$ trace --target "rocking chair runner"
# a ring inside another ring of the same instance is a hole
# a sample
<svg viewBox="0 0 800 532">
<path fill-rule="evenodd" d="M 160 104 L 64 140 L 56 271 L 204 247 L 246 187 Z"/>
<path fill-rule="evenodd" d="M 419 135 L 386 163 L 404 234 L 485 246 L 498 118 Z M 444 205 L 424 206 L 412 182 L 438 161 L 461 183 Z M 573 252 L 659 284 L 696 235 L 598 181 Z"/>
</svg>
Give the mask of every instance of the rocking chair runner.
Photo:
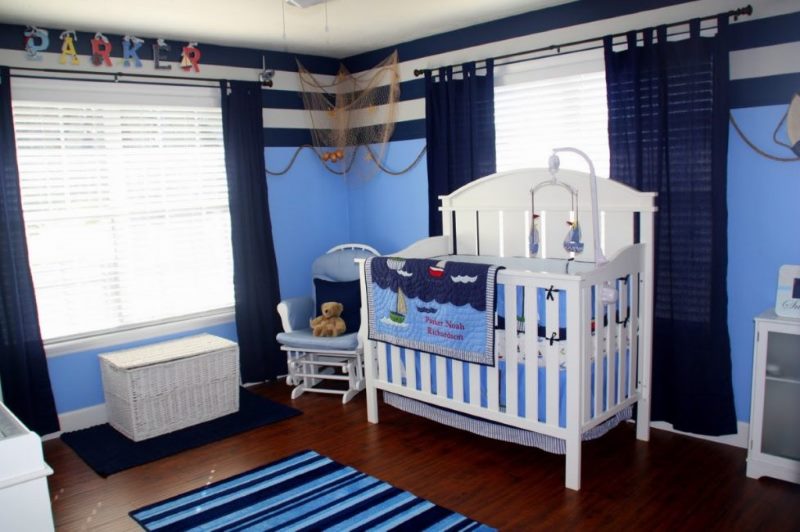
<svg viewBox="0 0 800 532">
<path fill-rule="evenodd" d="M 364 388 L 363 361 L 363 346 L 359 344 L 358 331 L 360 324 L 360 304 L 359 271 L 355 259 L 379 255 L 376 250 L 364 244 L 344 244 L 331 249 L 312 263 L 312 276 L 314 287 L 312 296 L 290 298 L 279 303 L 278 310 L 285 331 L 276 335 L 283 351 L 287 352 L 288 373 L 287 384 L 295 386 L 291 396 L 294 400 L 305 392 L 340 394 L 345 404 Z M 338 301 L 344 305 L 343 317 L 347 328 L 346 333 L 336 337 L 314 337 L 309 322 L 319 311 L 320 304 L 327 301 Z M 344 381 L 347 385 L 334 388 L 327 388 L 320 385 L 325 381 Z"/>
</svg>

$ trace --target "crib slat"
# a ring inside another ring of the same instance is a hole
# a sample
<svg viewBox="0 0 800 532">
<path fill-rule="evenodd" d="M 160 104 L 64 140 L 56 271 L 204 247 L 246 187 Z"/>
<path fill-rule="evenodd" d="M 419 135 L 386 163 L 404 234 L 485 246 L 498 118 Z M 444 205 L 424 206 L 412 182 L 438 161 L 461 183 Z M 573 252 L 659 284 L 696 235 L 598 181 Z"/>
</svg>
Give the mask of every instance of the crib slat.
<svg viewBox="0 0 800 532">
<path fill-rule="evenodd" d="M 504 210 L 502 221 L 502 252 L 504 257 L 524 257 L 528 255 L 528 233 L 530 221 L 530 216 L 529 211 Z"/>
<path fill-rule="evenodd" d="M 402 385 L 402 378 L 405 373 L 400 357 L 400 348 L 395 345 L 391 345 L 391 354 L 392 380 L 392 384 Z"/>
<path fill-rule="evenodd" d="M 507 283 L 504 288 L 505 292 L 505 331 L 501 332 L 505 335 L 505 381 L 506 399 L 505 403 L 506 413 L 515 416 L 518 414 L 518 385 L 517 373 L 518 367 L 517 342 L 517 292 L 516 285 L 511 283 Z"/>
<path fill-rule="evenodd" d="M 478 221 L 478 245 L 477 254 L 484 255 L 500 256 L 501 252 L 502 232 L 502 222 L 503 212 L 499 210 L 481 210 L 477 211 Z"/>
<path fill-rule="evenodd" d="M 431 363 L 430 354 L 426 352 L 420 352 L 420 364 L 421 386 L 421 390 L 426 393 L 431 393 Z"/>
<path fill-rule="evenodd" d="M 631 275 L 631 315 L 630 326 L 631 330 L 630 357 L 630 362 L 629 385 L 630 393 L 638 392 L 638 362 L 639 342 L 640 334 L 638 320 L 639 322 L 639 273 L 635 273 Z"/>
<path fill-rule="evenodd" d="M 431 355 L 435 358 L 436 370 L 436 375 L 437 395 L 444 398 L 447 398 L 447 386 L 446 363 L 446 358 L 442 356 L 437 356 Z"/>
<path fill-rule="evenodd" d="M 497 367 L 486 367 L 487 379 L 487 406 L 489 410 L 496 412 L 500 410 L 499 393 L 499 371 Z"/>
<path fill-rule="evenodd" d="M 606 408 L 609 409 L 616 404 L 617 375 L 618 367 L 616 353 L 617 346 L 616 337 L 617 332 L 616 317 L 616 312 L 617 306 L 616 302 L 610 302 L 607 307 L 608 323 L 606 330 L 606 358 L 607 362 L 606 395 Z"/>
<path fill-rule="evenodd" d="M 455 220 L 456 228 L 455 239 L 456 248 L 459 254 L 478 255 L 478 237 L 477 214 L 477 210 L 457 210 L 455 213 Z"/>
<path fill-rule="evenodd" d="M 603 308 L 600 285 L 595 285 L 595 302 L 594 307 L 595 335 L 593 344 L 595 356 L 594 363 L 594 417 L 598 416 L 602 411 L 603 397 L 603 352 L 605 347 L 604 332 L 605 332 Z"/>
<path fill-rule="evenodd" d="M 479 406 L 481 403 L 481 393 L 480 372 L 479 374 L 480 368 L 477 364 L 468 364 L 469 370 L 469 388 L 470 392 L 469 397 L 469 404 Z"/>
<path fill-rule="evenodd" d="M 405 362 L 407 381 L 406 387 L 416 390 L 417 388 L 417 380 L 416 351 L 410 350 L 406 350 L 406 357 Z"/>
<path fill-rule="evenodd" d="M 628 344 L 628 335 L 630 331 L 629 324 L 624 321 L 630 310 L 628 296 L 628 285 L 630 276 L 628 276 L 618 283 L 619 295 L 619 303 L 620 321 L 624 322 L 618 325 L 619 335 L 619 348 L 620 370 L 618 380 L 618 396 L 620 402 L 628 396 L 627 382 L 628 358 L 627 352 Z"/>
<path fill-rule="evenodd" d="M 538 323 L 537 300 L 537 286 L 525 286 L 524 299 L 525 332 L 524 337 L 525 369 L 525 379 L 524 383 L 525 393 L 525 417 L 538 422 Z"/>
<path fill-rule="evenodd" d="M 581 385 L 583 405 L 583 422 L 591 420 L 591 406 L 592 402 L 591 387 L 591 367 L 594 351 L 592 339 L 592 324 L 590 319 L 583 319 L 583 351 L 580 356 L 584 359 L 583 363 L 584 371 Z M 593 290 L 593 286 L 589 286 L 582 290 L 582 300 L 581 307 L 583 316 L 589 316 L 592 308 L 592 301 L 591 297 Z"/>
<path fill-rule="evenodd" d="M 559 326 L 559 307 L 560 293 L 552 292 L 553 299 L 546 298 L 546 325 L 547 337 L 545 341 L 546 387 L 546 424 L 558 425 L 559 419 L 559 357 L 560 343 L 556 341 L 551 342 L 551 338 L 558 338 Z"/>
<path fill-rule="evenodd" d="M 380 380 L 384 382 L 388 382 L 388 365 L 389 363 L 387 359 L 388 355 L 388 344 L 381 342 L 376 342 L 376 348 L 378 355 L 377 357 L 378 361 L 378 375 Z"/>
<path fill-rule="evenodd" d="M 453 400 L 461 403 L 465 402 L 464 397 L 463 362 L 456 360 L 452 360 L 452 372 Z"/>
</svg>

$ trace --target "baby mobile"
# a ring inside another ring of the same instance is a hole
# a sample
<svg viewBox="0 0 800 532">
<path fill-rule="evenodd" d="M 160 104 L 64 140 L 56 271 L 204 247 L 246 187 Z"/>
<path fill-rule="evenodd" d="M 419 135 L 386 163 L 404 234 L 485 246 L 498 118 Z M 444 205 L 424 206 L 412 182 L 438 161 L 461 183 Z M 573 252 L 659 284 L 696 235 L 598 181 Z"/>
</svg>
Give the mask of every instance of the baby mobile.
<svg viewBox="0 0 800 532">
<path fill-rule="evenodd" d="M 27 60 L 42 61 L 51 44 L 48 30 L 31 25 L 23 31 L 23 44 Z M 113 67 L 112 52 L 115 46 L 110 39 L 98 31 L 89 41 L 91 46 L 90 63 L 97 67 Z M 142 68 L 144 64 L 140 52 L 146 43 L 144 39 L 128 34 L 121 38 L 122 66 L 129 68 Z M 77 49 L 78 33 L 74 30 L 63 30 L 58 37 L 61 41 L 59 63 L 65 65 L 80 66 L 80 57 Z M 201 72 L 199 65 L 202 55 L 197 42 L 189 42 L 181 48 L 180 67 L 185 71 Z M 172 48 L 164 39 L 158 38 L 152 48 L 153 68 L 157 70 L 170 70 L 173 66 L 166 63 L 171 60 L 170 56 Z"/>
<path fill-rule="evenodd" d="M 529 245 L 529 252 L 531 257 L 538 256 L 540 245 L 540 238 L 539 225 L 540 215 L 535 212 L 535 193 L 545 187 L 550 187 L 554 186 L 563 188 L 570 194 L 571 200 L 571 213 L 574 213 L 574 218 L 566 221 L 568 228 L 567 233 L 563 242 L 563 246 L 566 251 L 573 254 L 579 254 L 583 252 L 584 247 L 581 230 L 578 218 L 578 212 L 577 208 L 578 200 L 578 190 L 566 183 L 557 180 L 555 173 L 558 169 L 557 165 L 550 168 L 552 179 L 549 181 L 544 181 L 531 189 L 531 209 L 532 217 L 528 241 Z"/>
</svg>

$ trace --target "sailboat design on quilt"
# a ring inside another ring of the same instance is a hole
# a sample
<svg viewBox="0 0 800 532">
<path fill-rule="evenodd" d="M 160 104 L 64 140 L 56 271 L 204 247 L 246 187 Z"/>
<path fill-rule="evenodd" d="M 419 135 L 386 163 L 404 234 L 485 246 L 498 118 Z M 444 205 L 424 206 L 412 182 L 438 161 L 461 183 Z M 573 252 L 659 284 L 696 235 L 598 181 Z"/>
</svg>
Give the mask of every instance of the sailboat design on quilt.
<svg viewBox="0 0 800 532">
<path fill-rule="evenodd" d="M 404 323 L 406 316 L 407 309 L 407 305 L 406 300 L 402 288 L 398 287 L 397 294 L 396 308 L 394 311 L 390 310 L 389 317 L 392 322 L 400 324 Z"/>
</svg>

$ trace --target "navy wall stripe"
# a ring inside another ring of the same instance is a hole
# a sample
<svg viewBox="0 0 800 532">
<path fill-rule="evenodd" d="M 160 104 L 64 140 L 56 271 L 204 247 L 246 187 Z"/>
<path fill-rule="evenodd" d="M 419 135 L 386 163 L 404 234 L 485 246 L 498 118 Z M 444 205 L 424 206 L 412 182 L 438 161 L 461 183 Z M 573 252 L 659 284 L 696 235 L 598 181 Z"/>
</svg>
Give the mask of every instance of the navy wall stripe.
<svg viewBox="0 0 800 532">
<path fill-rule="evenodd" d="M 800 11 L 798 12 L 761 19 L 751 20 L 730 26 L 730 42 L 731 50 L 739 50 L 786 43 L 800 40 Z"/>
<path fill-rule="evenodd" d="M 338 72 L 339 60 L 318 56 L 293 54 L 278 51 L 262 50 L 197 43 L 202 55 L 200 61 L 201 77 L 203 64 L 209 64 L 234 67 L 262 68 L 262 55 L 265 59 L 267 67 L 272 69 L 297 72 L 296 58 L 300 60 L 306 68 L 315 73 L 334 75 Z M 20 25 L 0 24 L 0 48 L 19 50 L 19 54 L 24 54 L 23 33 L 26 27 Z M 95 33 L 77 32 L 76 50 L 82 61 L 90 65 L 91 45 L 90 41 Z M 61 43 L 59 36 L 64 28 L 41 27 L 49 32 L 49 47 L 47 52 L 60 53 Z M 146 41 L 137 53 L 142 60 L 153 60 L 152 47 L 157 39 L 136 35 Z M 104 34 L 112 44 L 111 57 L 122 58 L 122 35 Z M 181 51 L 186 42 L 166 39 L 166 43 L 171 46 L 170 61 L 179 62 L 181 58 Z M 108 67 L 98 67 L 98 71 L 113 70 Z M 32 67 L 40 66 L 31 62 Z M 173 68 L 178 75 L 180 70 Z"/>
<path fill-rule="evenodd" d="M 426 138 L 425 118 L 421 119 L 405 121 L 396 123 L 395 130 L 391 140 L 396 141 L 419 139 L 423 139 Z"/>
<path fill-rule="evenodd" d="M 295 147 L 312 143 L 310 130 L 306 129 L 284 128 L 264 128 L 264 143 L 265 147 Z M 402 121 L 396 123 L 394 133 L 390 140 L 395 141 L 422 139 L 426 136 L 424 119 L 418 119 L 416 120 Z"/>
<path fill-rule="evenodd" d="M 603 2 L 585 1 L 573 2 L 509 17 L 399 44 L 346 58 L 343 62 L 352 73 L 369 69 L 387 57 L 396 48 L 401 62 L 498 41 L 591 22 L 684 3 L 689 0 L 608 0 Z"/>
<path fill-rule="evenodd" d="M 402 82 L 400 83 L 400 101 L 406 101 L 418 99 L 425 97 L 425 81 L 423 76 L 418 78 Z"/>
<path fill-rule="evenodd" d="M 310 130 L 306 129 L 282 128 L 264 128 L 264 143 L 265 147 L 295 147 L 312 143 L 311 134 Z M 267 165 L 269 169 L 269 160 L 267 160 Z"/>
<path fill-rule="evenodd" d="M 800 92 L 800 72 L 794 73 L 755 78 L 735 80 L 731 81 L 729 87 L 729 100 L 731 108 L 754 107 L 772 105 L 788 105 L 793 94 Z"/>
<path fill-rule="evenodd" d="M 301 93 L 297 91 L 288 91 L 273 89 L 266 89 L 262 91 L 262 107 L 266 108 L 304 110 L 304 105 Z"/>
</svg>

